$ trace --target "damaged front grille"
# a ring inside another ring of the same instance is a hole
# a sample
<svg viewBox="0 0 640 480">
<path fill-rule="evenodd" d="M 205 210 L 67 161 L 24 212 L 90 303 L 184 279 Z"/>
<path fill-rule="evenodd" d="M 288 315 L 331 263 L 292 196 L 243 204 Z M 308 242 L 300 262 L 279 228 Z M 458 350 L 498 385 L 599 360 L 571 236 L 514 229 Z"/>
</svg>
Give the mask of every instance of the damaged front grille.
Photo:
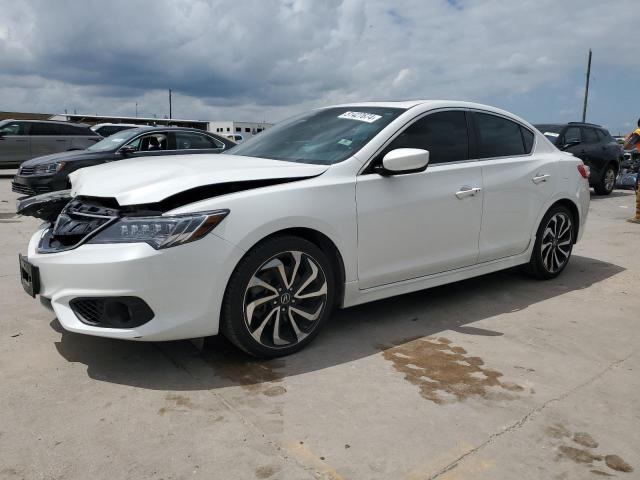
<svg viewBox="0 0 640 480">
<path fill-rule="evenodd" d="M 120 216 L 117 208 L 109 202 L 96 199 L 77 198 L 69 202 L 59 215 L 53 226 L 46 231 L 41 240 L 38 249 L 39 253 L 52 253 L 72 249 L 85 242 Z"/>
</svg>

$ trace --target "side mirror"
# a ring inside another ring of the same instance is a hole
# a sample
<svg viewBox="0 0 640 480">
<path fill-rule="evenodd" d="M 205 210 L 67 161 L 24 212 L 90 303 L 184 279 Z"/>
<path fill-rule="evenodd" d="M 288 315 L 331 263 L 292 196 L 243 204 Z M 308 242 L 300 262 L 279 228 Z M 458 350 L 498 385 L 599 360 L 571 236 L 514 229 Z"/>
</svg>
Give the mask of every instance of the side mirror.
<svg viewBox="0 0 640 480">
<path fill-rule="evenodd" d="M 378 168 L 378 173 L 385 175 L 393 175 L 413 173 L 424 171 L 427 167 L 429 162 L 429 151 L 423 149 L 405 148 L 400 148 L 388 152 L 383 158 L 381 164 Z"/>
<path fill-rule="evenodd" d="M 131 155 L 136 152 L 136 149 L 134 147 L 128 146 L 124 146 L 119 149 L 119 153 L 124 156 L 128 156 Z"/>
<path fill-rule="evenodd" d="M 564 144 L 561 148 L 561 150 L 566 150 L 571 147 L 572 147 L 581 143 L 579 140 L 574 140 Z"/>
</svg>

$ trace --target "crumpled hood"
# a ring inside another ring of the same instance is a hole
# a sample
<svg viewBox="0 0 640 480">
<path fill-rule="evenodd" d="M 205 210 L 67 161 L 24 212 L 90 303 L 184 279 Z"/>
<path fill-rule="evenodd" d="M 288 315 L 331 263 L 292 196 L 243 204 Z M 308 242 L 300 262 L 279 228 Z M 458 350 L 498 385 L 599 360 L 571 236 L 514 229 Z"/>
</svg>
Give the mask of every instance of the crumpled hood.
<svg viewBox="0 0 640 480">
<path fill-rule="evenodd" d="M 198 155 L 162 156 L 129 159 L 81 169 L 70 174 L 73 196 L 85 196 L 115 198 L 121 206 L 152 203 L 159 202 L 171 196 L 197 187 L 243 181 L 279 179 L 306 178 L 316 176 L 326 171 L 330 166 L 308 164 L 223 154 L 196 154 Z"/>
</svg>

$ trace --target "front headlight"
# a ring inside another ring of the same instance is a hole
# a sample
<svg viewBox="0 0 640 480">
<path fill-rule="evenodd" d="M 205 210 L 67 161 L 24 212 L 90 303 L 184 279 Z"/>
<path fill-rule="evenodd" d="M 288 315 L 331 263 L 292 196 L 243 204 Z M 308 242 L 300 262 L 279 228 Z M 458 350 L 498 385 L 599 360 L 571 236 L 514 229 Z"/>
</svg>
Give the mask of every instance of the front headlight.
<svg viewBox="0 0 640 480">
<path fill-rule="evenodd" d="M 228 214 L 230 210 L 217 210 L 217 211 L 169 216 L 139 217 L 121 217 L 90 239 L 87 243 L 96 244 L 129 243 L 135 243 L 144 242 L 156 249 L 161 249 L 184 244 L 202 238 L 218 225 Z"/>
<path fill-rule="evenodd" d="M 61 161 L 55 162 L 35 166 L 34 171 L 35 174 L 52 174 L 60 171 L 64 166 L 67 162 Z"/>
</svg>

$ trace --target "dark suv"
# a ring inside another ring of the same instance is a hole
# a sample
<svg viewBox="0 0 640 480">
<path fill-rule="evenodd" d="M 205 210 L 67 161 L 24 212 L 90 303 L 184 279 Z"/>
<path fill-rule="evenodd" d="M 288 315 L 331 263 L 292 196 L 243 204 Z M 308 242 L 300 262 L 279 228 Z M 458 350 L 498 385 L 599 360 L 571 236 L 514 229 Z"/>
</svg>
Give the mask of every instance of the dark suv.
<svg viewBox="0 0 640 480">
<path fill-rule="evenodd" d="M 620 163 L 623 158 L 623 151 L 621 147 L 605 128 L 595 124 L 576 122 L 571 122 L 564 124 L 539 124 L 534 126 L 541 132 L 558 148 L 571 153 L 582 160 L 590 169 L 589 181 L 596 194 L 607 195 L 611 193 L 615 185 L 616 176 L 620 168 Z"/>
</svg>

